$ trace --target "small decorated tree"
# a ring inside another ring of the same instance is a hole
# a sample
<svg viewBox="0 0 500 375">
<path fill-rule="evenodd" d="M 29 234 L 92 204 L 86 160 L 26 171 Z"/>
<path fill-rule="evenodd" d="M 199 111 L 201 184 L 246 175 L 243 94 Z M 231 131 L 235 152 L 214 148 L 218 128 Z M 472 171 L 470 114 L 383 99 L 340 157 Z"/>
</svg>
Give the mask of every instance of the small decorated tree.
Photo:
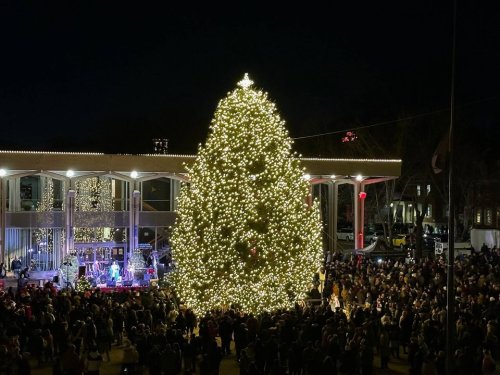
<svg viewBox="0 0 500 375">
<path fill-rule="evenodd" d="M 78 278 L 75 283 L 75 290 L 79 292 L 83 292 L 92 288 L 92 286 L 89 280 L 86 276 L 83 275 Z"/>
</svg>

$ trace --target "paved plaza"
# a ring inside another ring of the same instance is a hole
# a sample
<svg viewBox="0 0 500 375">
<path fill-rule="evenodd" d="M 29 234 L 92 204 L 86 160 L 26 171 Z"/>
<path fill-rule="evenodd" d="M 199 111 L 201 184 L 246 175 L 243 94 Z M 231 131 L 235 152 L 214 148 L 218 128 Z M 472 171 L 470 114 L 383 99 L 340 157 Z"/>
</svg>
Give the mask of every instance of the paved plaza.
<svg viewBox="0 0 500 375">
<path fill-rule="evenodd" d="M 104 361 L 101 366 L 101 375 L 120 375 L 121 363 L 123 356 L 123 346 L 113 346 L 110 355 L 110 362 Z M 374 363 L 374 374 L 386 374 L 393 375 L 408 374 L 408 368 L 406 365 L 405 359 L 399 359 L 389 362 L 389 369 L 385 370 L 380 370 L 380 361 L 379 357 L 376 357 Z M 239 374 L 239 367 L 234 354 L 234 347 L 232 344 L 232 354 L 223 358 L 220 367 L 219 375 L 235 375 Z M 40 367 L 37 366 L 36 361 L 31 360 L 32 370 L 31 375 L 52 375 L 52 368 L 51 364 L 47 364 Z M 151 375 L 147 369 L 143 369 L 142 375 Z M 196 374 L 199 374 L 199 363 L 198 365 Z"/>
</svg>

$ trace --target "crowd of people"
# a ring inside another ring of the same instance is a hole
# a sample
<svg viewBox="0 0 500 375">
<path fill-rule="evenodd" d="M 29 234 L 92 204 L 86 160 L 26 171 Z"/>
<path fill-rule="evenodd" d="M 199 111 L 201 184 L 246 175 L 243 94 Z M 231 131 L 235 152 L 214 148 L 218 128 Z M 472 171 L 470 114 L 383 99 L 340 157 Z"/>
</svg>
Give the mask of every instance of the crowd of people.
<svg viewBox="0 0 500 375">
<path fill-rule="evenodd" d="M 15 291 L 11 288 L 0 292 L 0 374 L 29 374 L 33 361 L 36 366 L 52 366 L 54 374 L 72 375 L 97 374 L 103 361 L 110 361 L 110 352 L 113 345 L 119 346 L 123 353 L 122 364 L 123 372 L 129 374 L 141 373 L 139 366 L 138 338 L 141 332 L 167 333 L 171 334 L 177 313 L 175 299 L 163 290 L 136 291 L 130 290 L 118 293 L 103 293 L 98 289 L 77 292 L 72 290 L 57 290 L 51 282 L 42 287 L 27 286 Z"/>
<path fill-rule="evenodd" d="M 325 266 L 322 292 L 317 300 L 290 310 L 251 315 L 234 308 L 223 311 L 212 311 L 198 317 L 167 290 L 132 291 L 105 294 L 97 289 L 80 292 L 56 289 L 49 283 L 42 287 L 3 291 L 0 297 L 0 374 L 29 374 L 30 362 L 51 363 L 55 374 L 99 374 L 100 363 L 110 360 L 109 354 L 113 344 L 123 351 L 122 370 L 128 374 L 141 374 L 148 369 L 150 374 L 218 374 L 223 357 L 238 361 L 241 375 L 273 374 L 372 374 L 375 367 L 389 368 L 394 357 L 406 362 L 411 374 L 445 374 L 446 314 L 446 264 L 442 258 L 424 259 L 414 264 L 401 259 L 379 261 L 335 254 Z M 455 261 L 456 321 L 455 374 L 492 374 L 499 356 L 497 329 L 500 312 L 500 252 L 496 249 L 483 248 L 481 252 L 459 257 Z"/>
<path fill-rule="evenodd" d="M 361 354 L 358 363 L 352 361 L 350 365 L 359 368 L 354 373 L 363 367 L 363 353 L 362 340 L 369 340 L 380 356 L 382 368 L 387 367 L 391 358 L 398 358 L 406 354 L 411 374 L 446 374 L 445 364 L 447 300 L 446 285 L 446 263 L 444 258 L 424 259 L 416 263 L 408 262 L 404 259 L 387 260 L 354 258 L 346 260 L 337 255 L 327 264 L 323 298 L 327 299 L 334 310 L 343 311 L 350 317 L 349 324 L 354 330 L 364 327 L 370 327 L 371 332 L 360 336 L 351 342 Z M 493 373 L 495 361 L 500 357 L 497 334 L 498 318 L 500 314 L 500 251 L 483 246 L 480 252 L 472 252 L 470 256 L 457 256 L 454 265 L 456 296 L 454 308 L 456 318 L 455 374 L 484 374 Z M 362 374 L 371 372 L 367 369 Z"/>
</svg>

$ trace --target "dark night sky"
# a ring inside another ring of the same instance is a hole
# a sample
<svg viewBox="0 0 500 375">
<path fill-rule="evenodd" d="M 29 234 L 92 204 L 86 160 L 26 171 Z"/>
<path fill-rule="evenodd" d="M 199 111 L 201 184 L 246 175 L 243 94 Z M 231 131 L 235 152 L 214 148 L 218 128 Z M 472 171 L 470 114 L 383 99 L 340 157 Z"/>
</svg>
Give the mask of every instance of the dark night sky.
<svg viewBox="0 0 500 375">
<path fill-rule="evenodd" d="M 150 152 L 152 137 L 169 137 L 171 152 L 195 152 L 197 144 L 203 141 L 218 102 L 247 71 L 259 87 L 269 92 L 286 121 L 293 137 L 338 130 L 441 109 L 449 106 L 452 21 L 452 0 L 407 2 L 342 2 L 350 4 L 273 9 L 269 5 L 220 9 L 174 8 L 166 2 L 160 5 L 135 4 L 131 7 L 118 2 L 39 2 L 28 5 L 13 1 L 0 4 L 1 59 L 0 64 L 0 145 L 2 149 L 71 150 L 128 153 Z M 456 102 L 463 124 L 472 131 L 499 131 L 500 26 L 497 7 L 490 0 L 459 2 L 458 18 Z M 323 137 L 328 142 L 338 142 L 338 136 Z M 390 126 L 384 126 L 379 133 L 391 132 Z"/>
</svg>

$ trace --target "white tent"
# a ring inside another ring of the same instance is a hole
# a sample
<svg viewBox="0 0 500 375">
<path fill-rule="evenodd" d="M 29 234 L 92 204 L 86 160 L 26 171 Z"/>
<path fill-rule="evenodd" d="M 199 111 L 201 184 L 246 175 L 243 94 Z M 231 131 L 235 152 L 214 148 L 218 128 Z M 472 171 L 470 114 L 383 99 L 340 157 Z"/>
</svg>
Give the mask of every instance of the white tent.
<svg viewBox="0 0 500 375">
<path fill-rule="evenodd" d="M 358 254 L 366 254 L 370 253 L 375 250 L 377 243 L 378 242 L 373 242 L 373 243 L 361 249 L 354 249 L 354 252 Z"/>
</svg>

